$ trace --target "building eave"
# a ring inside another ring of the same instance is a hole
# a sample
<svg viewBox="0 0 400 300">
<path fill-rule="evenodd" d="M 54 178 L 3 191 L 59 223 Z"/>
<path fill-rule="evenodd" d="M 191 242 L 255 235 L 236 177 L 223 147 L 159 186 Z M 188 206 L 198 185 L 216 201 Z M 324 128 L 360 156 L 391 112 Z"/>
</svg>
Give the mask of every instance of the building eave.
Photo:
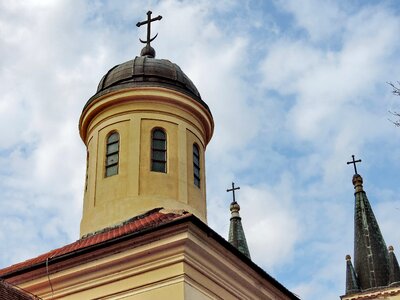
<svg viewBox="0 0 400 300">
<path fill-rule="evenodd" d="M 279 282 L 262 269 L 217 233 L 195 216 L 190 214 L 186 214 L 174 219 L 155 226 L 137 231 L 115 238 L 108 240 L 68 253 L 50 258 L 30 266 L 0 275 L 2 279 L 13 281 L 21 281 L 25 280 L 28 273 L 34 273 L 40 271 L 42 275 L 49 263 L 54 267 L 57 265 L 61 268 L 66 268 L 65 262 L 74 262 L 78 264 L 83 261 L 87 262 L 91 254 L 95 252 L 100 255 L 105 256 L 112 252 L 118 251 L 126 246 L 127 243 L 130 243 L 130 247 L 135 247 L 139 243 L 138 239 L 165 231 L 173 232 L 180 227 L 188 227 L 193 225 L 214 241 L 236 257 L 240 262 L 245 264 L 256 273 L 267 281 L 289 299 L 294 299 L 298 300 L 299 298 L 291 292 Z"/>
</svg>

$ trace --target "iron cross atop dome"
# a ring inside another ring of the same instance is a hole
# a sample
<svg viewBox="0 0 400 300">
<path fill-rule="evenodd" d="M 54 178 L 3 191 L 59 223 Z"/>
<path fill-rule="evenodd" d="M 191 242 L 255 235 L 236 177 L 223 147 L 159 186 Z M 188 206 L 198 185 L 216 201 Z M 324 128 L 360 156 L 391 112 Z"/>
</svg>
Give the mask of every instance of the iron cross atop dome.
<svg viewBox="0 0 400 300">
<path fill-rule="evenodd" d="M 161 15 L 160 15 L 154 18 L 151 18 L 152 11 L 148 11 L 147 14 L 147 20 L 139 22 L 135 25 L 138 27 L 142 26 L 147 24 L 147 38 L 144 42 L 141 38 L 140 40 L 139 38 L 140 42 L 147 44 L 146 45 L 141 51 L 141 54 L 139 55 L 154 58 L 155 56 L 155 52 L 154 48 L 152 48 L 150 44 L 158 35 L 158 32 L 152 39 L 151 36 L 151 22 L 152 22 L 163 19 Z"/>
<path fill-rule="evenodd" d="M 233 202 L 231 203 L 236 203 L 235 194 L 235 190 L 239 190 L 241 188 L 239 187 L 235 187 L 235 185 L 233 181 L 232 184 L 232 188 L 230 189 L 225 190 L 228 192 L 232 192 L 233 194 Z"/>
<path fill-rule="evenodd" d="M 354 170 L 356 175 L 358 175 L 357 171 L 356 164 L 357 163 L 361 162 L 361 159 L 355 160 L 355 155 L 352 155 L 352 161 L 346 163 L 349 165 L 349 164 L 353 164 L 354 166 Z"/>
</svg>

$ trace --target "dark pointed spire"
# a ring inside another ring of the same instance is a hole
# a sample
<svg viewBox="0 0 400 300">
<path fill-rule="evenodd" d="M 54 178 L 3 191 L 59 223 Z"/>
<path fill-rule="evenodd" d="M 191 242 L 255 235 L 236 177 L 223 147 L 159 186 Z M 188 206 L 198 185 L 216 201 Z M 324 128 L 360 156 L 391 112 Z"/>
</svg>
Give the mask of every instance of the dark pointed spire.
<svg viewBox="0 0 400 300">
<path fill-rule="evenodd" d="M 239 214 L 240 208 L 239 204 L 236 202 L 232 202 L 230 206 L 231 216 L 230 220 L 229 237 L 228 241 L 236 248 L 242 253 L 248 257 L 249 258 L 251 258 L 244 232 L 241 221 L 241 218 Z"/>
<path fill-rule="evenodd" d="M 235 185 L 232 181 L 232 188 L 227 190 L 227 192 L 232 192 L 233 200 L 230 206 L 231 215 L 228 242 L 249 258 L 251 258 L 244 232 L 241 221 L 241 218 L 239 213 L 240 209 L 239 205 L 236 201 L 235 194 L 235 190 L 241 189 L 239 187 L 235 187 Z"/>
<path fill-rule="evenodd" d="M 360 291 L 360 289 L 357 276 L 352 264 L 350 255 L 346 255 L 346 291 L 345 293 L 346 295 L 358 292 Z"/>
<path fill-rule="evenodd" d="M 389 284 L 400 284 L 400 268 L 396 257 L 394 253 L 394 249 L 393 246 L 389 246 L 388 250 L 389 252 Z"/>
<path fill-rule="evenodd" d="M 387 286 L 389 282 L 389 257 L 385 242 L 382 235 L 378 224 L 371 207 L 366 194 L 363 188 L 363 179 L 359 174 L 355 174 L 352 181 L 355 189 L 355 207 L 354 226 L 355 230 L 354 251 L 354 263 L 355 271 L 358 277 L 360 290 L 365 290 L 370 288 Z"/>
</svg>

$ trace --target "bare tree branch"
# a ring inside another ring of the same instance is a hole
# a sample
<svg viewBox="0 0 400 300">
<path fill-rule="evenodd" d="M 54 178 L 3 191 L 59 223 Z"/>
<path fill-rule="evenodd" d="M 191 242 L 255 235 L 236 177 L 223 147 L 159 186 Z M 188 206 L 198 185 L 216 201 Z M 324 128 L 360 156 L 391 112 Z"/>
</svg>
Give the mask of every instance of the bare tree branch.
<svg viewBox="0 0 400 300">
<path fill-rule="evenodd" d="M 400 83 L 398 80 L 397 85 L 397 86 L 391 82 L 388 82 L 388 83 L 392 88 L 392 93 L 397 96 L 400 96 Z M 400 127 L 400 113 L 395 111 L 389 111 L 389 113 L 390 113 L 398 119 L 395 121 L 389 119 L 395 126 Z"/>
<path fill-rule="evenodd" d="M 393 89 L 392 92 L 394 95 L 400 96 L 400 89 L 399 87 L 394 85 L 392 82 L 388 82 L 388 83 L 392 88 Z M 400 85 L 400 82 L 397 82 L 398 85 Z"/>
</svg>

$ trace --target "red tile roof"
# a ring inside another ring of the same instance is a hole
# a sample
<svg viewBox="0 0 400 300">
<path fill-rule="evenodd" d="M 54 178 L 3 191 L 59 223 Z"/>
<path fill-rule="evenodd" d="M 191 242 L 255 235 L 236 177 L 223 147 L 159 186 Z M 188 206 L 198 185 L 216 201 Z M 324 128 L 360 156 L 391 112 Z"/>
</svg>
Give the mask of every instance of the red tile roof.
<svg viewBox="0 0 400 300">
<path fill-rule="evenodd" d="M 55 249 L 39 256 L 13 265 L 0 270 L 0 276 L 14 272 L 18 270 L 24 269 L 37 264 L 45 262 L 47 259 L 51 259 L 79 250 L 107 241 L 129 234 L 150 229 L 175 220 L 191 216 L 191 214 L 186 212 L 165 212 L 161 207 L 150 211 L 142 215 L 133 218 L 116 227 L 107 228 L 69 244 L 57 249 Z"/>
<path fill-rule="evenodd" d="M 0 299 L 3 300 L 26 300 L 41 299 L 38 297 L 33 295 L 2 280 L 0 280 Z"/>
<path fill-rule="evenodd" d="M 51 251 L 37 257 L 11 266 L 0 270 L 0 278 L 11 278 L 19 273 L 32 269 L 36 266 L 43 265 L 47 259 L 53 259 L 58 257 L 61 261 L 64 255 L 73 255 L 75 252 L 88 250 L 90 255 L 91 246 L 97 247 L 96 245 L 100 248 L 102 244 L 115 241 L 126 236 L 128 241 L 131 234 L 135 235 L 156 229 L 162 226 L 173 226 L 181 221 L 185 222 L 189 221 L 196 225 L 200 229 L 209 237 L 213 239 L 235 255 L 269 282 L 275 286 L 291 299 L 299 300 L 299 298 L 291 292 L 275 279 L 258 266 L 247 257 L 214 231 L 207 225 L 190 213 L 183 211 L 178 212 L 166 211 L 161 208 L 157 208 L 142 215 L 133 218 L 125 222 L 119 226 L 102 230 L 68 245 Z M 0 293 L 0 300 L 12 300 L 41 299 L 39 298 L 2 298 Z"/>
</svg>

